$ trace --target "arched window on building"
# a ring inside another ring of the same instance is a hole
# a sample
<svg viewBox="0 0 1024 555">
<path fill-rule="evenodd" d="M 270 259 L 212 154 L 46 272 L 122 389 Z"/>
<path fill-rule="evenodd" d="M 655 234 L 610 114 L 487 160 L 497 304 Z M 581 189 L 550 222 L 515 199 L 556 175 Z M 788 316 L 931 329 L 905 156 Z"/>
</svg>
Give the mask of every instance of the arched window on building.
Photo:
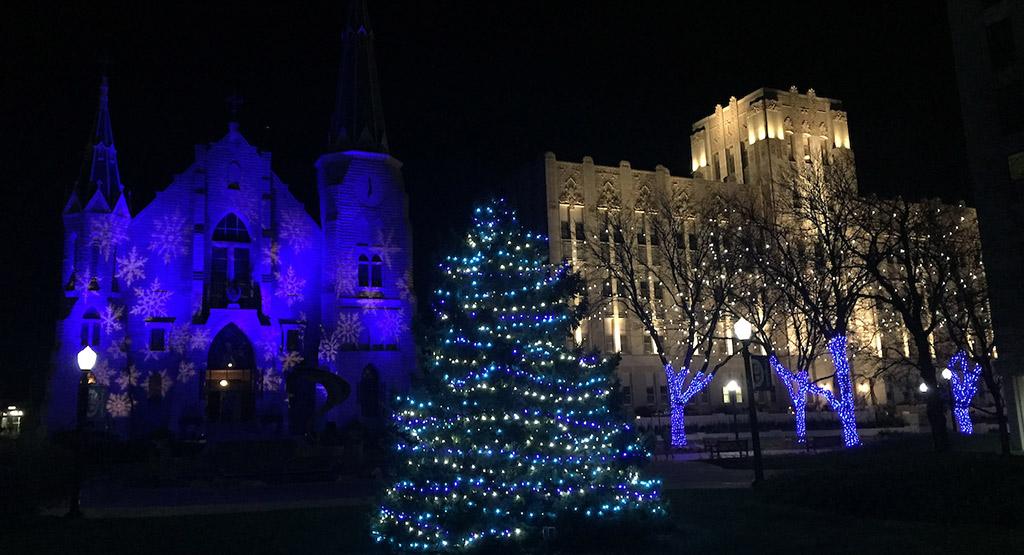
<svg viewBox="0 0 1024 555">
<path fill-rule="evenodd" d="M 358 268 L 357 275 L 359 287 L 369 287 L 370 283 L 370 266 L 368 257 L 365 255 L 359 255 L 358 260 Z"/>
<path fill-rule="evenodd" d="M 227 189 L 240 190 L 241 174 L 241 169 L 239 164 L 237 161 L 233 161 L 228 165 L 227 172 Z"/>
<path fill-rule="evenodd" d="M 370 282 L 371 287 L 378 288 L 382 287 L 382 260 L 379 255 L 375 255 L 372 257 L 371 276 Z"/>
<path fill-rule="evenodd" d="M 81 346 L 91 345 L 94 348 L 99 348 L 101 339 L 100 333 L 101 327 L 99 314 L 96 309 L 90 309 L 83 314 L 80 332 L 80 340 Z"/>
<path fill-rule="evenodd" d="M 256 297 L 251 278 L 250 237 L 244 224 L 236 214 L 228 213 L 217 225 L 212 236 L 209 297 L 212 308 L 222 308 L 233 302 L 249 308 Z"/>
</svg>

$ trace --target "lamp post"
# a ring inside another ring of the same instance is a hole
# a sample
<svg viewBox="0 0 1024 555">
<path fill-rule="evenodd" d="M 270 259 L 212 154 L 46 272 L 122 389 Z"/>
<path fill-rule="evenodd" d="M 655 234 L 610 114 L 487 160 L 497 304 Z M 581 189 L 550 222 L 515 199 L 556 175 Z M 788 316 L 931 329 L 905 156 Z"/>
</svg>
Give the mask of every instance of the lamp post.
<svg viewBox="0 0 1024 555">
<path fill-rule="evenodd" d="M 84 432 L 87 418 L 90 374 L 97 360 L 97 353 L 87 345 L 77 355 L 77 362 L 80 372 L 77 393 L 77 412 L 75 441 L 76 461 L 74 475 L 74 485 L 71 496 L 67 517 L 76 518 L 82 516 L 80 505 L 80 495 L 82 476 Z"/>
<path fill-rule="evenodd" d="M 747 393 L 747 398 L 754 463 L 754 485 L 764 480 L 762 461 L 762 456 L 760 444 L 756 405 L 754 397 L 754 388 L 749 349 L 752 333 L 752 324 L 743 317 L 734 323 L 734 334 L 741 342 L 743 349 L 743 355 Z"/>
</svg>

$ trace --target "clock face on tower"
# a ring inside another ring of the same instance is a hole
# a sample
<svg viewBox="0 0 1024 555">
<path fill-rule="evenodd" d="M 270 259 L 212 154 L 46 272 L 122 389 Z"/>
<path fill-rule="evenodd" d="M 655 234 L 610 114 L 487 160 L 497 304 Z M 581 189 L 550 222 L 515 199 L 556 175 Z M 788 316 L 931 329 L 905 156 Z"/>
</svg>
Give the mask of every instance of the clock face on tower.
<svg viewBox="0 0 1024 555">
<path fill-rule="evenodd" d="M 367 176 L 357 192 L 360 196 L 362 204 L 369 207 L 375 207 L 379 205 L 382 199 L 383 191 L 382 184 L 375 180 L 373 176 Z"/>
</svg>

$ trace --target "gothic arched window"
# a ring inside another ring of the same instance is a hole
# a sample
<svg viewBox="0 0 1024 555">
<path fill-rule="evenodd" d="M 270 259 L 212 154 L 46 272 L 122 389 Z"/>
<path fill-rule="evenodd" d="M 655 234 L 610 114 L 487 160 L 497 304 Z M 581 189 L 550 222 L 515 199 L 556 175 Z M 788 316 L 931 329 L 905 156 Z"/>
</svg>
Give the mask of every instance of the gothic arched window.
<svg viewBox="0 0 1024 555">
<path fill-rule="evenodd" d="M 229 212 L 217 225 L 212 236 L 210 276 L 210 297 L 213 307 L 220 308 L 229 303 L 248 302 L 255 296 L 251 282 L 250 247 L 249 249 L 250 237 L 244 224 L 238 216 Z"/>
<path fill-rule="evenodd" d="M 360 255 L 358 258 L 358 269 L 357 274 L 359 287 L 369 287 L 370 283 L 370 266 L 368 257 L 365 255 Z"/>
<path fill-rule="evenodd" d="M 382 287 L 382 260 L 379 255 L 375 255 L 372 257 L 371 276 L 370 282 L 372 287 L 378 288 Z"/>
</svg>

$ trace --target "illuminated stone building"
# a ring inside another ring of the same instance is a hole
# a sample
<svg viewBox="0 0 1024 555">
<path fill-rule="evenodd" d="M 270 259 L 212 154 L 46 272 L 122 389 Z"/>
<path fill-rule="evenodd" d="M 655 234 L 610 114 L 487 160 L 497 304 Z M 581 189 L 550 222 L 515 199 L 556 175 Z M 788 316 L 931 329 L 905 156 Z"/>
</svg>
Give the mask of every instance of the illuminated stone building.
<svg viewBox="0 0 1024 555">
<path fill-rule="evenodd" d="M 133 436 L 163 429 L 184 434 L 208 433 L 215 429 L 262 433 L 311 430 L 324 421 L 379 423 L 386 396 L 406 389 L 416 361 L 410 327 L 412 314 L 411 241 L 401 163 L 389 155 L 374 60 L 373 35 L 362 2 L 354 2 L 344 34 L 336 107 L 330 126 L 328 149 L 316 161 L 320 214 L 310 215 L 272 168 L 272 154 L 250 144 L 234 120 L 221 139 L 195 147 L 195 161 L 165 185 L 148 205 L 134 210 L 119 172 L 106 78 L 100 88 L 96 125 L 82 174 L 64 208 L 65 243 L 62 273 L 64 312 L 58 324 L 58 344 L 46 402 L 46 422 L 51 431 L 73 427 L 76 415 L 77 353 L 87 345 L 98 353 L 87 416 L 94 427 Z"/>
<path fill-rule="evenodd" d="M 566 259 L 579 267 L 591 255 L 584 241 L 585 235 L 607 210 L 630 209 L 658 190 L 695 199 L 739 189 L 765 206 L 774 206 L 777 185 L 804 165 L 854 163 L 846 112 L 839 101 L 819 96 L 811 89 L 801 94 L 795 87 L 785 90 L 761 88 L 739 99 L 731 97 L 727 106 L 716 106 L 714 113 L 693 124 L 690 141 L 692 176 L 676 176 L 660 165 L 653 170 L 637 170 L 624 160 L 617 166 L 599 166 L 588 156 L 581 162 L 561 161 L 553 153 L 546 154 L 545 167 L 548 230 L 552 260 Z M 654 342 L 635 318 L 630 317 L 621 302 L 610 302 L 576 331 L 576 340 L 603 351 L 621 353 L 620 377 L 629 407 L 644 414 L 668 411 L 670 398 L 665 372 L 655 351 Z M 687 411 L 696 414 L 729 411 L 747 395 L 741 357 L 734 356 L 720 369 L 711 384 L 687 403 Z M 875 403 L 919 403 L 918 381 L 908 373 L 901 381 L 895 371 L 887 383 L 879 379 L 872 389 L 860 380 L 855 388 L 859 406 L 867 405 L 872 395 Z M 879 355 L 883 354 L 875 311 L 865 307 L 858 311 L 852 333 Z M 783 413 L 791 402 L 786 388 L 771 374 L 772 390 L 755 392 L 760 405 Z M 716 348 L 722 356 L 734 355 L 732 322 L 726 316 L 720 324 L 721 345 Z M 833 374 L 827 357 L 820 358 L 812 370 L 815 379 Z M 605 296 L 615 298 L 617 285 L 611 278 Z M 792 363 L 780 348 L 784 365 Z"/>
</svg>

